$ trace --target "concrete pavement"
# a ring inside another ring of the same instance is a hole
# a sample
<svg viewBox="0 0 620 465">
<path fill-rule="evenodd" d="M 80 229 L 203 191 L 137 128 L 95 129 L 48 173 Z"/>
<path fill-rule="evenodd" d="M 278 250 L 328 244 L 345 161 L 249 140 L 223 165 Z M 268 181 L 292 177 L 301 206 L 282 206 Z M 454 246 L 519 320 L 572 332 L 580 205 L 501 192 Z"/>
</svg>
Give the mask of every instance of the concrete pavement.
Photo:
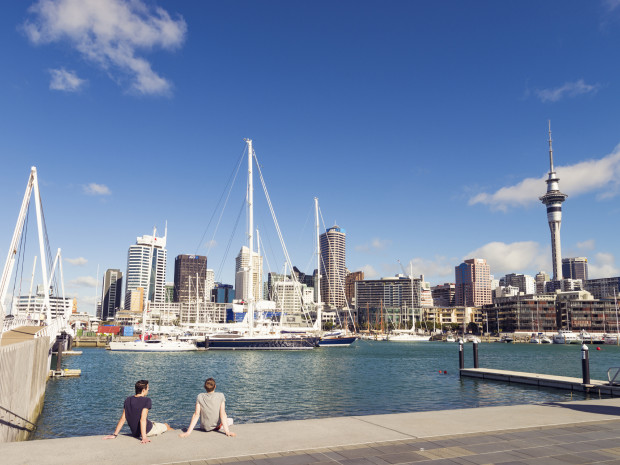
<svg viewBox="0 0 620 465">
<path fill-rule="evenodd" d="M 620 398 L 584 401 L 451 410 L 237 425 L 232 427 L 238 437 L 229 438 L 220 433 L 196 431 L 188 438 L 178 438 L 180 430 L 170 431 L 145 445 L 126 435 L 113 440 L 102 440 L 102 436 L 79 437 L 0 444 L 0 461 L 3 465 L 24 464 L 115 464 L 156 465 L 171 464 L 212 465 L 229 462 L 242 465 L 393 465 L 416 462 L 438 465 L 504 463 L 509 464 L 620 463 Z"/>
</svg>

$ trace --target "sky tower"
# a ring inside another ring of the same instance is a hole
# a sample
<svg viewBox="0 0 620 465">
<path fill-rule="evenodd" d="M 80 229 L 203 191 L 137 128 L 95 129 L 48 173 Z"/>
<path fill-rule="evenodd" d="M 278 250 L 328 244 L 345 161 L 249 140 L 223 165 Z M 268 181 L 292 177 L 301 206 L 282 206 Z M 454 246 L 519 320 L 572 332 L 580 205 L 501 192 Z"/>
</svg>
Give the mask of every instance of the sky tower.
<svg viewBox="0 0 620 465">
<path fill-rule="evenodd" d="M 562 215 L 562 204 L 568 196 L 559 190 L 559 180 L 554 169 L 551 132 L 549 120 L 549 147 L 550 169 L 548 179 L 546 180 L 547 186 L 547 191 L 545 195 L 538 198 L 546 205 L 548 222 L 551 233 L 552 259 L 553 269 L 553 280 L 558 281 L 562 280 L 560 231 Z"/>
</svg>

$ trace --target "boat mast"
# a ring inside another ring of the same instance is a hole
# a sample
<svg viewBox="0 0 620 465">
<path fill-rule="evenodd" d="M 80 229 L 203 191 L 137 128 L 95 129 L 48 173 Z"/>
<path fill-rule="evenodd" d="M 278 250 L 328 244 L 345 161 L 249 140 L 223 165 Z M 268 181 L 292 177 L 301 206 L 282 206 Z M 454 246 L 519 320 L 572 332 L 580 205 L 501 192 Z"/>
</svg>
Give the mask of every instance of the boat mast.
<svg viewBox="0 0 620 465">
<path fill-rule="evenodd" d="M 315 209 L 315 225 L 317 246 L 316 250 L 317 260 L 317 275 L 315 283 L 316 289 L 316 293 L 317 313 L 315 327 L 320 331 L 322 328 L 322 306 L 320 290 L 320 258 L 320 243 L 319 228 L 318 205 L 318 198 L 314 197 Z"/>
<path fill-rule="evenodd" d="M 253 337 L 254 331 L 254 311 L 253 278 L 253 176 L 252 172 L 253 162 L 252 158 L 253 154 L 252 143 L 252 139 L 245 139 L 248 147 L 248 168 L 247 191 L 246 197 L 248 212 L 248 223 L 247 228 L 249 256 L 249 260 L 247 281 L 248 291 L 247 295 L 248 303 L 247 307 L 248 315 L 249 335 Z"/>
</svg>

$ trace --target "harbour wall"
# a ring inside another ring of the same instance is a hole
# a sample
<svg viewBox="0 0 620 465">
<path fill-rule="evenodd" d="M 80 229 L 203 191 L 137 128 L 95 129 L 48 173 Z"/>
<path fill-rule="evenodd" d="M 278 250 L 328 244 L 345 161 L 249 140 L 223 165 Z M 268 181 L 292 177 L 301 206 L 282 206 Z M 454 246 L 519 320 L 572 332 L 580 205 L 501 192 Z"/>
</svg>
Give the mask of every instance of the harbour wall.
<svg viewBox="0 0 620 465">
<path fill-rule="evenodd" d="M 49 367 L 49 341 L 47 337 L 42 337 L 0 347 L 0 443 L 25 440 L 34 428 L 36 421 L 42 410 Z"/>
</svg>

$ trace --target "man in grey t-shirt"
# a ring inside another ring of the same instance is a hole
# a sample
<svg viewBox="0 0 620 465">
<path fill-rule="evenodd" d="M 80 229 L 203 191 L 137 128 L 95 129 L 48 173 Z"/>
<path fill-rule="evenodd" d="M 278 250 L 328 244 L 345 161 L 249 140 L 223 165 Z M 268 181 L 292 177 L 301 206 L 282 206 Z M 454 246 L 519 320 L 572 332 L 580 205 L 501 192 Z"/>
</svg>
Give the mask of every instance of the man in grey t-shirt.
<svg viewBox="0 0 620 465">
<path fill-rule="evenodd" d="M 205 431 L 210 431 L 223 429 L 224 433 L 228 436 L 234 437 L 236 434 L 230 431 L 228 426 L 232 424 L 232 420 L 227 417 L 225 409 L 225 396 L 221 393 L 215 392 L 216 384 L 214 378 L 208 378 L 204 385 L 206 392 L 198 395 L 196 403 L 196 408 L 187 431 L 178 435 L 181 437 L 186 437 L 190 435 L 199 418 L 201 422 L 201 428 Z"/>
</svg>

